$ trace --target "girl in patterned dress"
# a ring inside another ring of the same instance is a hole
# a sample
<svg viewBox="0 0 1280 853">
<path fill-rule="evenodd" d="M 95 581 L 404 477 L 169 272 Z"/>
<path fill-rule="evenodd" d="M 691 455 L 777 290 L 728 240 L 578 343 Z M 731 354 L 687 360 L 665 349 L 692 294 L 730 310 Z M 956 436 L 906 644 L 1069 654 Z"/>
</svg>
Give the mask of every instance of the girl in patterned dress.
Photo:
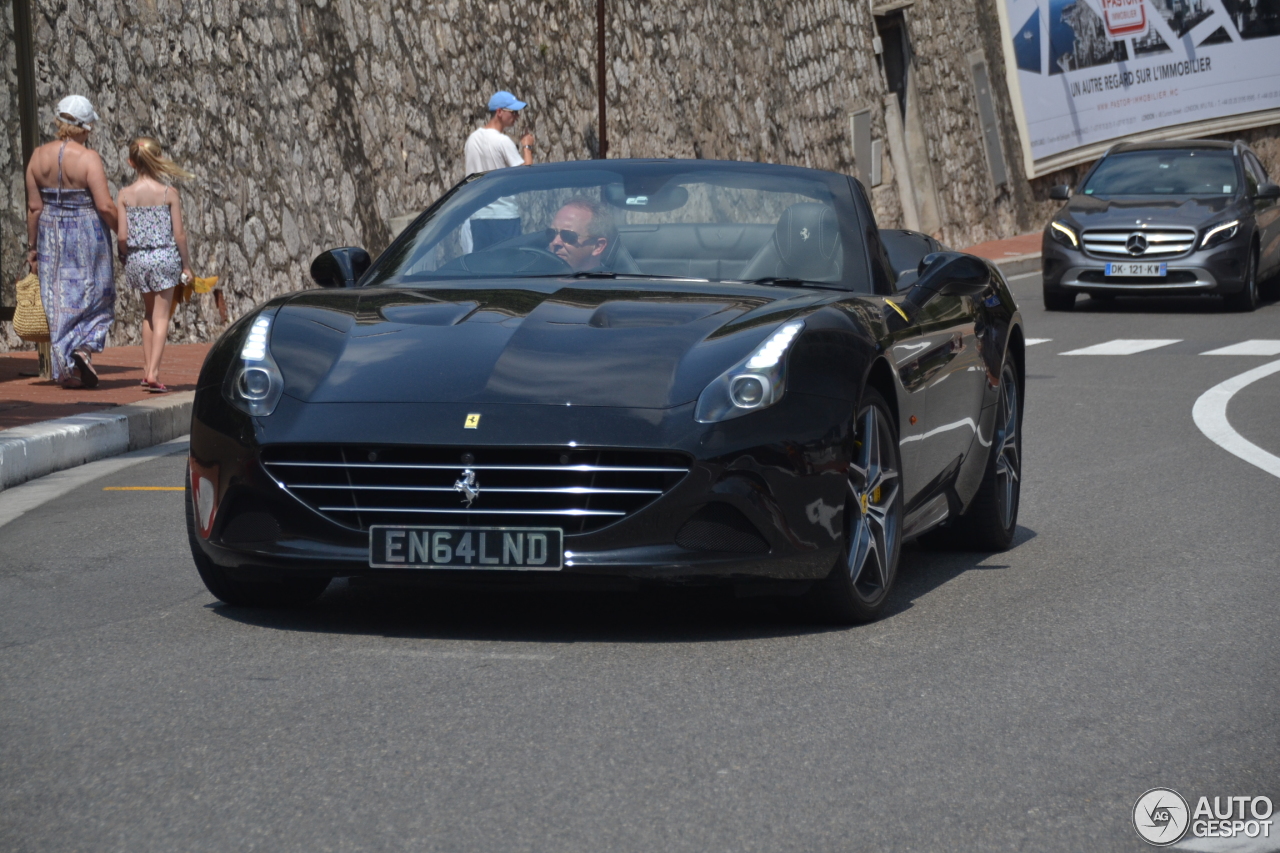
<svg viewBox="0 0 1280 853">
<path fill-rule="evenodd" d="M 160 144 L 151 137 L 139 137 L 130 144 L 128 163 L 138 174 L 137 180 L 120 191 L 117 201 L 121 214 L 118 236 L 120 252 L 125 259 L 125 283 L 143 294 L 145 310 L 141 332 L 146 375 L 141 384 L 156 393 L 170 390 L 159 381 L 160 360 L 166 342 L 172 302 L 178 285 L 192 280 L 180 196 L 177 189 L 162 182 L 162 178 L 191 178 L 191 174 L 163 155 Z"/>
<path fill-rule="evenodd" d="M 115 289 L 109 233 L 117 228 L 117 209 L 111 199 L 101 158 L 85 145 L 98 117 L 88 99 L 74 94 L 63 99 L 56 108 L 57 139 L 35 149 L 26 170 L 29 252 L 27 258 L 31 271 L 39 275 L 42 299 L 50 330 L 50 366 L 53 379 L 68 388 L 96 388 L 99 378 L 91 363 L 91 353 L 101 352 L 114 315 Z"/>
</svg>

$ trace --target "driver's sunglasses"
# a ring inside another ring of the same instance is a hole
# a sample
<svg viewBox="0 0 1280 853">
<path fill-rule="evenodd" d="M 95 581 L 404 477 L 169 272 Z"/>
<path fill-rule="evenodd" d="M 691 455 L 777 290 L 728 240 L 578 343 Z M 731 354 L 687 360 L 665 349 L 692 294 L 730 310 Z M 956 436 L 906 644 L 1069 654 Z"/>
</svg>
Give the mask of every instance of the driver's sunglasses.
<svg viewBox="0 0 1280 853">
<path fill-rule="evenodd" d="M 597 240 L 601 238 L 597 237 L 592 237 L 589 235 L 581 235 L 574 231 L 567 229 L 561 229 L 547 228 L 544 233 L 548 244 L 554 241 L 558 235 L 560 240 L 567 245 L 576 247 L 584 240 Z"/>
</svg>

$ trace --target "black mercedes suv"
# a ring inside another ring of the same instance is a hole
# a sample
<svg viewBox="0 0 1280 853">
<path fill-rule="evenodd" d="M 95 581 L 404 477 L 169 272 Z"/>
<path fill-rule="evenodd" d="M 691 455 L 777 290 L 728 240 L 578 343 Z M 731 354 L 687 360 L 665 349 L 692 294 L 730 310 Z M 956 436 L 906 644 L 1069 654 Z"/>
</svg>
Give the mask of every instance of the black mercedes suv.
<svg viewBox="0 0 1280 853">
<path fill-rule="evenodd" d="M 1194 141 L 1123 143 L 1113 147 L 1093 166 L 1074 193 L 1066 186 L 1053 187 L 1049 197 L 1069 201 L 1046 226 L 1043 237 L 1043 297 L 1046 310 L 1071 310 L 1078 292 L 1102 299 L 1122 295 L 1220 294 L 1234 310 L 1251 311 L 1258 305 L 1259 283 L 1280 270 L 1280 187 L 1271 181 L 1255 153 L 1244 142 Z"/>
</svg>

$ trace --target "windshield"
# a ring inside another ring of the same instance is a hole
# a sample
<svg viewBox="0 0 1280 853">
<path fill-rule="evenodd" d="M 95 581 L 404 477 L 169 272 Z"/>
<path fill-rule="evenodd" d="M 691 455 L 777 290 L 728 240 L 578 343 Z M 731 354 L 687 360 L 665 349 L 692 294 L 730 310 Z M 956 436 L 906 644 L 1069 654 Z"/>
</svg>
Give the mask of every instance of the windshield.
<svg viewBox="0 0 1280 853">
<path fill-rule="evenodd" d="M 507 169 L 491 172 L 456 189 L 430 216 L 414 224 L 396 241 L 365 279 L 365 286 L 417 286 L 438 281 L 472 278 L 609 277 L 643 276 L 700 279 L 710 281 L 742 280 L 797 281 L 865 291 L 866 262 L 846 263 L 863 256 L 846 177 L 783 167 L 691 161 L 603 162 L 589 164 Z"/>
<path fill-rule="evenodd" d="M 1083 188 L 1083 194 L 1098 196 L 1187 196 L 1230 195 L 1237 191 L 1237 172 L 1232 152 L 1224 150 L 1174 150 L 1130 151 L 1109 156 L 1100 163 Z"/>
</svg>

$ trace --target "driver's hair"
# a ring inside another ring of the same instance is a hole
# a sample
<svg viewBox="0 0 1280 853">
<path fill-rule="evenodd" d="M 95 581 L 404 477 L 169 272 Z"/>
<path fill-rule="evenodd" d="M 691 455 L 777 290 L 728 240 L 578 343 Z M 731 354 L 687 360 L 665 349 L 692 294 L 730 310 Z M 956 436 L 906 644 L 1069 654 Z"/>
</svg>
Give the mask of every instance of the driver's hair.
<svg viewBox="0 0 1280 853">
<path fill-rule="evenodd" d="M 618 230 L 612 211 L 605 205 L 588 197 L 579 195 L 568 200 L 561 208 L 573 206 L 585 209 L 591 213 L 591 219 L 587 236 L 594 238 L 604 237 L 610 246 L 616 245 Z"/>
</svg>

